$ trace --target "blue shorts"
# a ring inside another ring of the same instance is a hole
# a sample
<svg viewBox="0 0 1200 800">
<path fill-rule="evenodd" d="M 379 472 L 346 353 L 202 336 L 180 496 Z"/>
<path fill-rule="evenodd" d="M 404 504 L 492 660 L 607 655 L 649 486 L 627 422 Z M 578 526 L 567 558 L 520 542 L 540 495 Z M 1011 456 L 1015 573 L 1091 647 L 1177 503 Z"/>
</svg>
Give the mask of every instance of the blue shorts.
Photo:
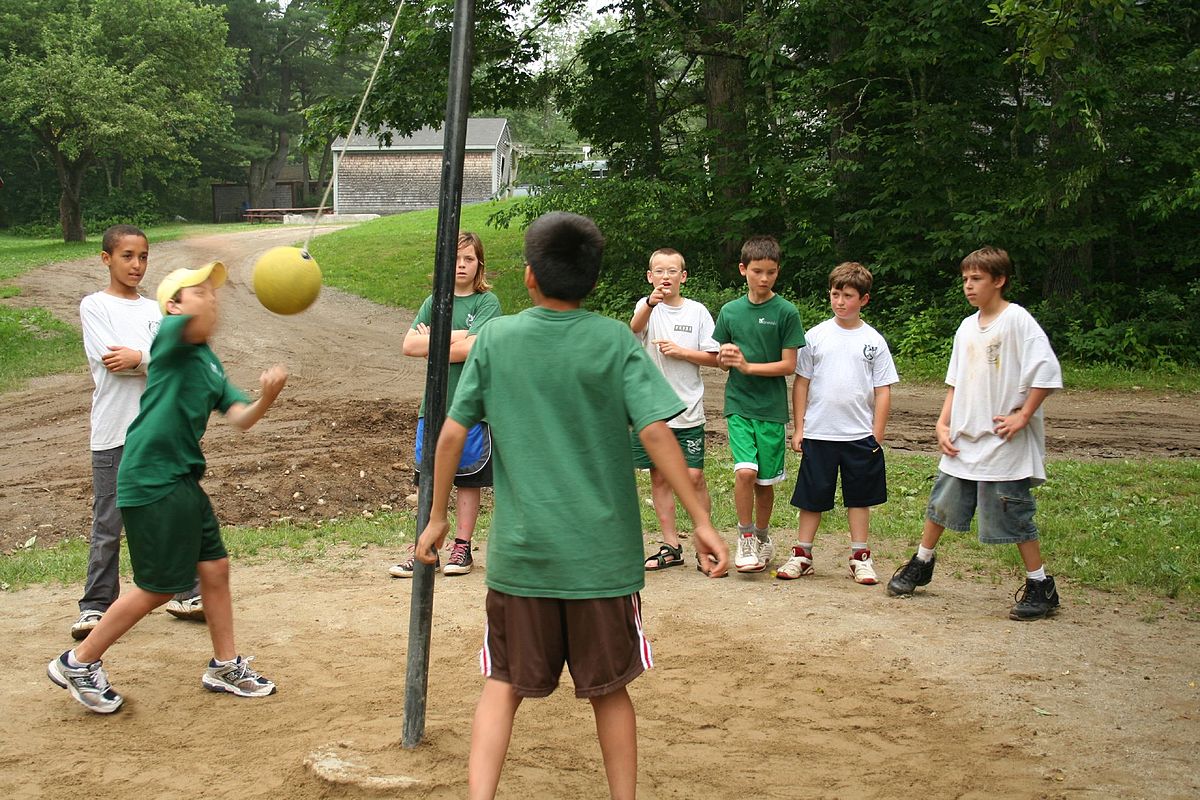
<svg viewBox="0 0 1200 800">
<path fill-rule="evenodd" d="M 1036 506 L 1031 491 L 1031 482 L 1029 478 L 1013 481 L 975 481 L 958 478 L 939 471 L 926 510 L 927 519 L 948 529 L 965 532 L 970 530 L 971 521 L 978 509 L 978 540 L 986 544 L 1007 544 L 1038 540 L 1038 531 L 1033 519 Z"/>
<path fill-rule="evenodd" d="M 798 478 L 791 501 L 791 505 L 806 511 L 821 513 L 831 510 L 834 506 L 836 485 L 839 472 L 841 476 L 843 505 L 848 508 L 866 508 L 883 504 L 887 499 L 885 462 L 882 448 L 872 435 L 856 441 L 832 441 L 803 438 L 802 443 L 802 458 Z"/>
</svg>

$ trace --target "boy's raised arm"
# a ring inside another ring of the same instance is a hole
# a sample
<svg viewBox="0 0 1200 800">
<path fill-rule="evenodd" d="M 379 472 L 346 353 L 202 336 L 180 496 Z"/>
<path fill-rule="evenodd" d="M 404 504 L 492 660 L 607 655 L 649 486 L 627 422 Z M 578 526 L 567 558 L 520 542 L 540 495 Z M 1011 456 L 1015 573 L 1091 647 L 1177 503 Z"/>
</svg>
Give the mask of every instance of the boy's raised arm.
<svg viewBox="0 0 1200 800">
<path fill-rule="evenodd" d="M 264 371 L 260 377 L 261 393 L 258 399 L 249 404 L 241 403 L 234 403 L 226 413 L 226 418 L 234 425 L 243 431 L 247 430 L 264 416 L 279 394 L 286 383 L 288 375 L 286 368 L 281 365 L 275 365 Z"/>
</svg>

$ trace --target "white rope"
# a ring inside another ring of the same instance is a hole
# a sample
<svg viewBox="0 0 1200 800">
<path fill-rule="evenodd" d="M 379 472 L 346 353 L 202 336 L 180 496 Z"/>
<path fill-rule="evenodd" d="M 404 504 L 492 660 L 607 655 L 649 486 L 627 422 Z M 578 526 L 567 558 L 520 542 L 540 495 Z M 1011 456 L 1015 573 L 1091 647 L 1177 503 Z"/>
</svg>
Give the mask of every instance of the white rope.
<svg viewBox="0 0 1200 800">
<path fill-rule="evenodd" d="M 334 172 L 337 165 L 347 150 L 351 137 L 357 129 L 359 121 L 379 70 L 383 59 L 389 48 L 391 39 L 404 4 L 403 0 L 399 1 L 391 26 L 388 31 L 357 111 L 337 158 L 334 162 Z M 308 233 L 302 251 L 307 256 L 309 243 L 318 224 L 333 184 L 333 178 L 331 174 L 318 208 L 313 224 Z"/>
</svg>

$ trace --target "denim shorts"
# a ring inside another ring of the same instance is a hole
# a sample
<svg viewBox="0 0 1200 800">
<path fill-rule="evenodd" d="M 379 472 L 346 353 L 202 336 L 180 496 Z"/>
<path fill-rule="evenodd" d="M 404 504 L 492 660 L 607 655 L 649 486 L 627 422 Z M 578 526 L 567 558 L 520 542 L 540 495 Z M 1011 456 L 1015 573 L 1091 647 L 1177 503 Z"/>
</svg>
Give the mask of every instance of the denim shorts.
<svg viewBox="0 0 1200 800">
<path fill-rule="evenodd" d="M 927 506 L 926 517 L 931 521 L 948 529 L 965 532 L 970 530 L 972 518 L 978 510 L 978 540 L 986 544 L 1007 544 L 1038 540 L 1038 531 L 1034 522 L 1035 502 L 1031 492 L 1031 480 L 1027 478 L 1014 481 L 975 481 L 958 478 L 939 471 Z"/>
</svg>

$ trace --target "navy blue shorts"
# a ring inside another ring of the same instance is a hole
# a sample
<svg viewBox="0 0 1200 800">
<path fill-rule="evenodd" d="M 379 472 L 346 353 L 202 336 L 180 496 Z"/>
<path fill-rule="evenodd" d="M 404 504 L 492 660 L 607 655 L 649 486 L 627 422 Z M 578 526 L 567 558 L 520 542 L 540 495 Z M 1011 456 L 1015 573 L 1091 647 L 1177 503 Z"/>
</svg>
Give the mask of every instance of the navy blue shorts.
<svg viewBox="0 0 1200 800">
<path fill-rule="evenodd" d="M 883 450 L 872 435 L 856 441 L 829 441 L 804 438 L 802 442 L 802 457 L 799 474 L 791 501 L 792 505 L 803 510 L 818 513 L 831 510 L 834 506 L 838 474 L 841 474 L 843 505 L 848 508 L 861 508 L 879 505 L 887 501 L 886 474 Z"/>
</svg>

